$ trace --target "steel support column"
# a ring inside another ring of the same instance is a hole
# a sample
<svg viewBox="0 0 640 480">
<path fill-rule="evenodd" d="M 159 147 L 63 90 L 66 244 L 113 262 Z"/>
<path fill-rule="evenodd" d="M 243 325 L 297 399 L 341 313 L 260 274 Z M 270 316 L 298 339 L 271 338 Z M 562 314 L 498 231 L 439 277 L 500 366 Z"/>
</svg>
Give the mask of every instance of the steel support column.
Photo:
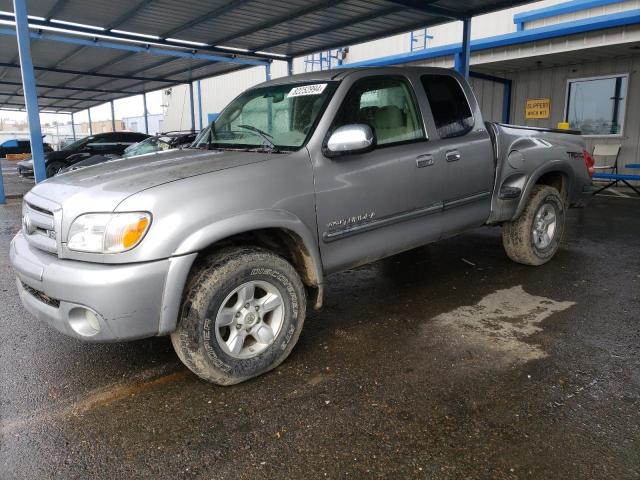
<svg viewBox="0 0 640 480">
<path fill-rule="evenodd" d="M 2 171 L 2 169 L 0 166 L 0 204 L 4 204 L 6 203 L 4 187 L 4 183 Z"/>
<path fill-rule="evenodd" d="M 271 79 L 271 65 L 270 63 L 265 65 L 265 75 L 266 81 L 270 81 Z"/>
<path fill-rule="evenodd" d="M 503 99 L 502 122 L 508 125 L 510 122 L 511 99 L 512 95 L 512 81 L 503 84 Z"/>
<path fill-rule="evenodd" d="M 110 102 L 111 114 L 112 128 L 112 132 L 115 132 L 116 130 L 115 115 L 114 102 L 112 99 Z"/>
<path fill-rule="evenodd" d="M 91 108 L 89 108 L 87 109 L 88 115 L 88 119 L 89 135 L 93 135 L 92 126 L 91 111 L 90 113 Z"/>
<path fill-rule="evenodd" d="M 293 75 L 294 69 L 293 59 L 291 58 L 289 59 L 287 59 L 287 71 L 288 76 L 289 76 Z"/>
<path fill-rule="evenodd" d="M 198 108 L 198 122 L 199 130 L 203 130 L 203 120 L 202 103 L 201 86 L 201 82 L 199 79 L 197 82 L 197 86 Z"/>
<path fill-rule="evenodd" d="M 194 132 L 196 127 L 195 122 L 195 109 L 194 100 L 193 81 L 189 82 L 189 97 L 190 103 L 191 125 L 191 131 Z"/>
<path fill-rule="evenodd" d="M 72 130 L 73 140 L 76 141 L 76 135 L 75 124 L 74 113 L 71 113 L 71 126 Z"/>
<path fill-rule="evenodd" d="M 469 74 L 470 53 L 471 33 L 471 18 L 467 18 L 463 20 L 463 31 L 462 46 L 460 54 L 456 56 L 456 70 L 468 80 Z"/>
<path fill-rule="evenodd" d="M 144 114 L 145 134 L 149 134 L 148 114 L 147 101 L 146 92 L 143 92 L 143 102 Z"/>
<path fill-rule="evenodd" d="M 15 25 L 19 54 L 23 89 L 26 108 L 28 116 L 30 135 L 31 150 L 33 160 L 35 181 L 39 182 L 46 179 L 46 171 L 44 157 L 44 151 L 41 126 L 40 123 L 37 91 L 30 48 L 30 34 L 27 15 L 26 0 L 13 0 L 15 19 Z"/>
</svg>

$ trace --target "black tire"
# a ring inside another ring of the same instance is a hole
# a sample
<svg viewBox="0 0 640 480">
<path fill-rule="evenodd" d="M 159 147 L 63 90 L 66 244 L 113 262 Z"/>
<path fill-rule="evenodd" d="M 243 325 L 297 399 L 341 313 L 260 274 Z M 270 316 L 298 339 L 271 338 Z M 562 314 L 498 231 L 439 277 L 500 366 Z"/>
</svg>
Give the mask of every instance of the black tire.
<svg viewBox="0 0 640 480">
<path fill-rule="evenodd" d="M 249 247 L 230 247 L 205 258 L 193 271 L 186 287 L 177 328 L 170 336 L 175 350 L 182 362 L 199 377 L 219 385 L 229 385 L 236 384 L 274 369 L 286 359 L 296 344 L 302 329 L 306 313 L 306 303 L 305 290 L 298 274 L 291 264 L 281 257 L 261 248 Z M 235 358 L 224 350 L 216 334 L 216 316 L 232 292 L 245 282 L 267 282 L 276 288 L 282 299 L 282 323 L 271 344 L 262 352 L 251 358 Z"/>
<path fill-rule="evenodd" d="M 47 178 L 50 178 L 54 176 L 62 169 L 66 167 L 65 163 L 59 162 L 51 162 L 50 164 L 46 165 L 46 174 Z"/>
<path fill-rule="evenodd" d="M 509 258 L 515 262 L 527 265 L 538 266 L 547 262 L 554 256 L 558 249 L 564 232 L 565 210 L 565 203 L 560 193 L 554 187 L 543 185 L 536 185 L 533 189 L 527 205 L 521 215 L 515 221 L 505 222 L 502 226 L 502 238 L 504 248 Z M 543 209 L 553 208 L 556 216 L 555 228 L 549 244 L 541 248 L 535 240 L 534 225 L 537 214 Z"/>
</svg>

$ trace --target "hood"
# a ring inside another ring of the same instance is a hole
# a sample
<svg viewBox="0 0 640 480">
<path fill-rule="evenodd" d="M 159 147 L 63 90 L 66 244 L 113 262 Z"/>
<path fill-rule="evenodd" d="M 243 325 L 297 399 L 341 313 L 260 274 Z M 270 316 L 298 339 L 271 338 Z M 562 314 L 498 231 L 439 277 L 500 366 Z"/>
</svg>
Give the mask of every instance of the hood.
<svg viewBox="0 0 640 480">
<path fill-rule="evenodd" d="M 66 156 L 62 155 L 62 151 L 44 151 L 45 165 L 49 161 L 53 160 L 57 160 L 66 158 Z M 17 163 L 24 168 L 33 169 L 33 158 L 29 157 Z"/>
<path fill-rule="evenodd" d="M 163 184 L 199 175 L 267 160 L 272 154 L 251 152 L 194 150 L 171 150 L 141 156 L 118 159 L 58 175 L 36 185 L 31 193 L 63 205 L 65 211 L 76 211 L 83 213 L 90 211 L 112 211 L 122 200 L 135 193 Z"/>
</svg>

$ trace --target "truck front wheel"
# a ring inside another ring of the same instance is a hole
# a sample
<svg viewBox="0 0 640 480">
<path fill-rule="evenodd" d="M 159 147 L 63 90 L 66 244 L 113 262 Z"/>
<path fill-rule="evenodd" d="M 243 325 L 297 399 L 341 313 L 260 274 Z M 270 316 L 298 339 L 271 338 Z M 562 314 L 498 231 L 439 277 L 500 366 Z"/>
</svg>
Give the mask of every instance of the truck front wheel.
<svg viewBox="0 0 640 480">
<path fill-rule="evenodd" d="M 205 380 L 222 385 L 232 385 L 264 373 L 276 367 L 287 358 L 297 341 L 303 326 L 306 310 L 305 292 L 300 277 L 292 265 L 280 256 L 259 248 L 236 247 L 224 249 L 206 259 L 195 269 L 188 282 L 177 329 L 171 336 L 172 343 L 179 357 L 188 368 Z"/>
<path fill-rule="evenodd" d="M 565 205 L 560 193 L 555 188 L 544 185 L 536 185 L 533 189 L 527 205 L 521 215 L 515 221 L 505 222 L 502 226 L 502 236 L 504 249 L 509 257 L 514 261 L 523 264 L 537 266 L 546 263 L 554 256 L 558 249 L 564 231 Z"/>
</svg>

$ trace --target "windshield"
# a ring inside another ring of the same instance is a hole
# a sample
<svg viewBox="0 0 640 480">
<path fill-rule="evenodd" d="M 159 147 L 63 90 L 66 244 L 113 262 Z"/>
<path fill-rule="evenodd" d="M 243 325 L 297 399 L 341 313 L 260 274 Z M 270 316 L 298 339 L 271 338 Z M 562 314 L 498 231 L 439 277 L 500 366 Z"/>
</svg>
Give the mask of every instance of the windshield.
<svg viewBox="0 0 640 480">
<path fill-rule="evenodd" d="M 296 150 L 303 146 L 336 87 L 337 82 L 311 83 L 306 82 L 269 86 L 250 90 L 242 94 L 228 105 L 214 123 L 203 130 L 193 143 L 192 148 L 265 148 L 271 150 Z"/>
<path fill-rule="evenodd" d="M 123 157 L 129 157 L 171 149 L 171 145 L 166 141 L 158 137 L 150 137 L 140 142 L 130 146 L 126 148 L 123 154 Z"/>
</svg>

